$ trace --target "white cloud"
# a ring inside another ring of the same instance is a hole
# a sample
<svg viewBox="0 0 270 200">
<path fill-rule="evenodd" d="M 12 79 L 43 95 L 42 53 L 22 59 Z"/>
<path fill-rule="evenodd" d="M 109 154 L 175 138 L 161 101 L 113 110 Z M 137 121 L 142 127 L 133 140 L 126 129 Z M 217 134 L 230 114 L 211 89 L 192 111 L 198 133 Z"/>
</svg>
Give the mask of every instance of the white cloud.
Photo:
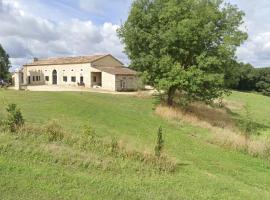
<svg viewBox="0 0 270 200">
<path fill-rule="evenodd" d="M 115 12 L 114 11 L 113 9 L 117 9 L 116 12 L 121 12 L 123 11 L 118 9 L 121 9 L 121 5 L 124 5 L 126 8 L 126 6 L 131 4 L 132 0 L 110 0 L 112 1 L 106 0 L 79 0 L 79 5 L 82 10 L 89 12 L 93 14 L 100 14 L 102 15 L 109 11 L 111 13 Z"/>
<path fill-rule="evenodd" d="M 57 21 L 51 21 L 25 12 L 18 2 L 4 1 L 2 7 L 0 5 L 0 25 L 1 29 L 0 34 L 0 42 L 10 55 L 12 64 L 16 67 L 20 66 L 34 57 L 47 57 L 65 55 L 85 55 L 103 53 L 110 53 L 114 55 L 125 62 L 127 60 L 126 56 L 122 53 L 123 48 L 117 36 L 116 30 L 119 26 L 109 22 L 99 25 L 95 25 L 91 20 L 84 20 L 74 19 L 56 22 Z"/>
<path fill-rule="evenodd" d="M 43 57 L 69 55 L 83 55 L 99 53 L 111 53 L 126 63 L 129 62 L 123 51 L 123 46 L 120 42 L 115 31 L 118 27 L 117 23 L 126 18 L 132 0 L 115 0 L 111 1 L 105 0 L 88 0 L 68 1 L 65 3 L 59 1 L 59 5 L 55 2 L 36 0 L 0 0 L 0 42 L 10 55 L 13 66 L 20 66 L 33 57 Z M 226 0 L 235 4 L 246 13 L 245 24 L 242 28 L 246 26 L 249 34 L 249 39 L 238 49 L 237 54 L 240 61 L 248 62 L 256 66 L 270 66 L 270 20 L 269 16 L 270 10 L 270 0 L 253 1 L 241 0 Z"/>
<path fill-rule="evenodd" d="M 92 13 L 101 14 L 103 13 L 103 9 L 106 4 L 107 1 L 105 0 L 81 0 L 79 1 L 80 7 L 81 9 Z"/>
<path fill-rule="evenodd" d="M 244 19 L 247 30 L 249 35 L 249 39 L 239 48 L 237 53 L 239 60 L 244 62 L 248 62 L 252 64 L 257 67 L 263 67 L 270 66 L 270 50 L 269 46 L 270 36 L 270 20 L 269 16 L 270 10 L 270 1 L 268 0 L 253 1 L 249 0 L 250 1 L 244 0 L 227 0 L 230 2 L 237 5 L 240 9 L 244 11 L 246 15 Z"/>
</svg>

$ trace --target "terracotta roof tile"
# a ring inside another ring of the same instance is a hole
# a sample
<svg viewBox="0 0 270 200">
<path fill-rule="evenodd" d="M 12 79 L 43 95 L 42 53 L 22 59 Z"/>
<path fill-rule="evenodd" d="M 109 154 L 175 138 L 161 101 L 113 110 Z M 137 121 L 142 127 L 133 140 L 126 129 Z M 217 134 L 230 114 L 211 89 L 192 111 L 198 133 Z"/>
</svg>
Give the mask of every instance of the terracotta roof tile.
<svg viewBox="0 0 270 200">
<path fill-rule="evenodd" d="M 108 56 L 106 55 L 89 55 L 91 56 L 86 56 L 68 57 L 57 57 L 53 58 L 39 59 L 30 63 L 23 65 L 25 66 L 29 66 L 46 65 L 53 65 L 70 64 L 76 64 L 87 63 L 91 63 L 103 57 Z"/>
</svg>

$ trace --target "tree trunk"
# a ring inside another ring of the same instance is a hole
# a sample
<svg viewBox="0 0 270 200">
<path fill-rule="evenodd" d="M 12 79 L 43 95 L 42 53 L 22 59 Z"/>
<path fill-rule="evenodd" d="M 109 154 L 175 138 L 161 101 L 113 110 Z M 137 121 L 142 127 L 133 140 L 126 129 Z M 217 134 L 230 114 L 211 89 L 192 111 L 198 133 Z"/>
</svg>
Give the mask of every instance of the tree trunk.
<svg viewBox="0 0 270 200">
<path fill-rule="evenodd" d="M 168 91 L 167 105 L 172 106 L 173 105 L 173 101 L 176 89 L 175 87 L 170 87 Z"/>
</svg>

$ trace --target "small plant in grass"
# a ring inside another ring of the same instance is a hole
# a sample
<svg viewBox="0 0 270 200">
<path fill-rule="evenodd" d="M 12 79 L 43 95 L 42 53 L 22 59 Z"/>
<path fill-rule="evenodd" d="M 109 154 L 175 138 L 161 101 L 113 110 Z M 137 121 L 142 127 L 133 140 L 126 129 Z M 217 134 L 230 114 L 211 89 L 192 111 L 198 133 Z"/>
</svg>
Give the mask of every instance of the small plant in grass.
<svg viewBox="0 0 270 200">
<path fill-rule="evenodd" d="M 63 129 L 56 121 L 52 121 L 45 125 L 45 132 L 48 136 L 49 141 L 61 141 L 64 137 L 64 133 Z"/>
<path fill-rule="evenodd" d="M 112 137 L 111 144 L 111 151 L 112 153 L 116 153 L 119 148 L 119 145 L 117 139 L 114 137 Z"/>
<path fill-rule="evenodd" d="M 157 133 L 157 137 L 155 149 L 155 156 L 160 157 L 164 147 L 164 142 L 162 129 L 161 125 L 158 129 Z"/>
<path fill-rule="evenodd" d="M 243 133 L 245 137 L 247 143 L 247 140 L 252 136 L 250 135 L 256 134 L 256 126 L 252 117 L 252 113 L 250 111 L 249 105 L 245 105 L 244 107 L 245 115 L 245 119 L 243 125 L 243 131 L 244 131 Z"/>
<path fill-rule="evenodd" d="M 91 126 L 90 125 L 86 125 L 83 130 L 83 134 L 88 137 L 89 137 L 91 141 L 95 141 L 97 136 L 96 133 L 95 129 Z"/>
<path fill-rule="evenodd" d="M 6 109 L 8 113 L 7 124 L 11 132 L 16 132 L 18 129 L 19 128 L 24 125 L 24 120 L 21 112 L 20 109 L 18 109 L 16 104 L 9 104 Z"/>
</svg>

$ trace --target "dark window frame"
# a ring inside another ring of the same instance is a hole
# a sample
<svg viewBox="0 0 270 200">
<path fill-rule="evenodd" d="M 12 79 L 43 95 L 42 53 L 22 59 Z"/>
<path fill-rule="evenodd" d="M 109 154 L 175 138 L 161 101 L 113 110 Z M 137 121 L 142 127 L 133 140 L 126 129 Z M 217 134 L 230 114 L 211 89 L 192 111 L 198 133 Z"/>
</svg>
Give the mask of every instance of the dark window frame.
<svg viewBox="0 0 270 200">
<path fill-rule="evenodd" d="M 71 76 L 71 82 L 76 82 L 76 76 Z"/>
</svg>

